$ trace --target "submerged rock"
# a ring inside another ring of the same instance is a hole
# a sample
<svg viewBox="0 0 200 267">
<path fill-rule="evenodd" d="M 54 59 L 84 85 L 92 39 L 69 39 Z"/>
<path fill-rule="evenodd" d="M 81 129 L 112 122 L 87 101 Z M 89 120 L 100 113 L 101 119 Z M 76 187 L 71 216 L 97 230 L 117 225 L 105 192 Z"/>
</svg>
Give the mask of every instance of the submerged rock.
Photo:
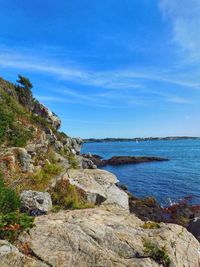
<svg viewBox="0 0 200 267">
<path fill-rule="evenodd" d="M 171 224 L 160 224 L 160 228 L 148 229 L 143 228 L 144 223 L 133 214 L 128 214 L 122 210 L 114 211 L 116 210 L 109 211 L 104 209 L 96 208 L 95 209 L 79 210 L 61 212 L 45 216 L 37 217 L 35 221 L 36 227 L 31 229 L 28 234 L 24 232 L 19 238 L 20 241 L 26 244 L 35 255 L 49 266 L 60 267 L 92 267 L 96 266 L 111 267 L 157 267 L 161 266 L 180 267 L 198 267 L 200 258 L 199 253 L 200 246 L 197 240 L 184 228 L 180 226 Z M 160 264 L 161 259 L 152 256 L 153 254 L 145 252 L 145 244 L 148 242 L 164 253 L 165 257 L 169 259 L 170 265 Z"/>
</svg>

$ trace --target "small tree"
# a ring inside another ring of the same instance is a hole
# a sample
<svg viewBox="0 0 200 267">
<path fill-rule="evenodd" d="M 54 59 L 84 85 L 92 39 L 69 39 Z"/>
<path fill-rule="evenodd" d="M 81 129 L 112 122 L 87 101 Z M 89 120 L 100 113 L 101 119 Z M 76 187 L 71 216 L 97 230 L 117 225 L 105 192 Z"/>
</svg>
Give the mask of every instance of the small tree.
<svg viewBox="0 0 200 267">
<path fill-rule="evenodd" d="M 30 109 L 32 105 L 33 99 L 31 90 L 33 87 L 33 86 L 29 79 L 23 76 L 19 75 L 18 74 L 18 78 L 17 83 L 19 83 L 19 85 L 16 85 L 16 90 L 20 104 L 24 105 L 25 106 Z"/>
<path fill-rule="evenodd" d="M 17 80 L 17 84 L 18 82 L 23 88 L 32 91 L 30 90 L 34 87 L 33 86 L 29 79 L 25 77 L 18 74 L 18 76 L 19 80 Z"/>
</svg>

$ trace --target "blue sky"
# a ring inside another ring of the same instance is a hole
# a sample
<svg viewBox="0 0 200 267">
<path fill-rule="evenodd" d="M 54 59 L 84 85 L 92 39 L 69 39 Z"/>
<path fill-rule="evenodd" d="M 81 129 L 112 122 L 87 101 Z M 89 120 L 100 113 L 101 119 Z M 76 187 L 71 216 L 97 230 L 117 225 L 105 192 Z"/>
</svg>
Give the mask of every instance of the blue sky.
<svg viewBox="0 0 200 267">
<path fill-rule="evenodd" d="M 42 0 L 29 1 L 25 0 L 0 0 L 1 7 L 0 14 L 0 76 L 15 82 L 18 73 L 30 78 L 34 86 L 33 93 L 38 99 L 61 117 L 62 121 L 62 130 L 72 136 L 89 137 L 133 137 L 181 135 L 200 136 L 200 22 L 200 0 L 194 0 L 87 0 Z"/>
</svg>

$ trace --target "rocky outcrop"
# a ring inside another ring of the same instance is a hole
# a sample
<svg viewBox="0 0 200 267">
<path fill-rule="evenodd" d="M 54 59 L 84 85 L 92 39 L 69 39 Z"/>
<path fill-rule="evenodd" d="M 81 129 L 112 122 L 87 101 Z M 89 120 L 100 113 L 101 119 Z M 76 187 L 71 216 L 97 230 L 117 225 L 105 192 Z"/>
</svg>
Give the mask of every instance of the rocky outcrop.
<svg viewBox="0 0 200 267">
<path fill-rule="evenodd" d="M 61 121 L 59 117 L 54 113 L 52 112 L 38 101 L 36 100 L 35 100 L 32 108 L 32 112 L 37 115 L 45 119 L 53 128 L 57 130 L 60 126 L 61 125 Z"/>
<path fill-rule="evenodd" d="M 155 222 L 161 222 L 178 224 L 184 227 L 196 237 L 199 242 L 200 240 L 200 205 L 191 205 L 186 202 L 191 199 L 190 197 L 186 198 L 175 204 L 163 208 L 157 201 L 154 197 L 138 198 L 136 197 L 128 191 L 127 187 L 119 184 L 118 186 L 124 190 L 129 196 L 129 204 L 130 212 L 135 214 L 139 218 L 144 221 L 148 221 L 151 220 Z"/>
<path fill-rule="evenodd" d="M 76 154 L 78 154 L 79 156 L 80 152 L 82 143 L 83 142 L 82 139 L 78 138 L 71 138 L 67 137 L 69 138 L 64 138 L 63 141 L 64 148 L 68 150 L 70 148 L 71 153 L 75 155 Z"/>
<path fill-rule="evenodd" d="M 87 158 L 85 158 L 81 156 L 76 156 L 78 163 L 81 169 L 96 169 L 97 167 L 93 162 L 93 161 Z"/>
<path fill-rule="evenodd" d="M 161 266 L 180 267 L 198 267 L 200 262 L 199 248 L 199 243 L 187 230 L 180 226 L 171 224 L 160 224 L 160 228 L 150 229 L 145 229 L 143 222 L 132 214 L 128 215 L 124 211 L 111 209 L 110 211 L 104 209 L 97 208 L 93 209 L 70 211 L 60 212 L 56 214 L 50 214 L 46 216 L 37 217 L 35 221 L 36 227 L 32 229 L 27 233 L 22 234 L 19 238 L 21 244 L 26 244 L 35 256 L 50 266 L 59 267 L 92 267 L 97 266 L 112 267 L 116 266 L 121 267 L 157 267 Z M 154 249 L 163 252 L 156 256 L 152 252 L 145 249 L 147 243 L 152 244 Z"/>
<path fill-rule="evenodd" d="M 16 247 L 12 245 L 8 242 L 4 240 L 0 240 L 0 266 L 3 267 L 49 267 L 49 265 L 39 260 L 34 258 L 33 255 L 27 256 L 20 252 Z"/>
<path fill-rule="evenodd" d="M 123 191 L 116 186 L 116 184 L 118 181 L 115 175 L 106 171 L 97 169 L 90 169 L 78 170 L 72 169 L 67 171 L 61 179 L 65 179 L 69 180 L 69 183 L 84 191 L 86 193 L 88 201 L 92 204 L 98 203 L 100 198 L 104 200 L 103 204 L 115 204 L 129 211 L 128 195 Z"/>
<path fill-rule="evenodd" d="M 143 163 L 154 162 L 167 161 L 169 160 L 165 158 L 155 157 L 145 157 L 125 156 L 115 156 L 109 159 L 101 159 L 103 158 L 97 155 L 87 154 L 86 154 L 81 155 L 85 158 L 92 160 L 94 164 L 100 167 L 108 165 L 115 165 L 130 164 L 134 164 Z"/>
<path fill-rule="evenodd" d="M 20 161 L 22 168 L 23 171 L 25 172 L 29 172 L 33 171 L 33 165 L 31 159 L 31 155 L 29 154 L 28 153 L 26 149 L 24 148 L 18 148 L 16 149 L 19 156 Z"/>
<path fill-rule="evenodd" d="M 163 209 L 156 200 L 152 197 L 147 197 L 143 199 L 134 197 L 133 195 L 129 193 L 129 202 L 130 212 L 135 214 L 137 216 L 142 220 L 145 221 L 149 221 L 149 220 L 157 222 L 162 222 L 166 221 L 166 214 Z"/>
<path fill-rule="evenodd" d="M 29 190 L 27 191 L 23 191 L 20 195 L 22 206 L 22 210 L 27 212 L 31 214 L 32 212 L 37 213 L 48 213 L 52 208 L 52 203 L 50 195 L 48 192 L 40 192 Z"/>
</svg>

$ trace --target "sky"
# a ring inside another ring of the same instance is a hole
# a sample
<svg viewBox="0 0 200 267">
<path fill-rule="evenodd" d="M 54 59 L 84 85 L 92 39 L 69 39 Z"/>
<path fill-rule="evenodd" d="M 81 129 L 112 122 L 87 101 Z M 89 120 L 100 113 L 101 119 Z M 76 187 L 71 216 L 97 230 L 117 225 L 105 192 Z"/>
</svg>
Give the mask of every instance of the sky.
<svg viewBox="0 0 200 267">
<path fill-rule="evenodd" d="M 173 136 L 181 135 L 200 136 L 200 5 L 200 0 L 69 0 L 36 0 L 32 1 L 22 0 L 0 0 L 0 76 L 15 83 L 18 74 L 28 77 L 33 84 L 33 95 L 62 119 L 62 126 L 61 130 L 72 136 L 85 138 L 124 137 Z"/>
</svg>

